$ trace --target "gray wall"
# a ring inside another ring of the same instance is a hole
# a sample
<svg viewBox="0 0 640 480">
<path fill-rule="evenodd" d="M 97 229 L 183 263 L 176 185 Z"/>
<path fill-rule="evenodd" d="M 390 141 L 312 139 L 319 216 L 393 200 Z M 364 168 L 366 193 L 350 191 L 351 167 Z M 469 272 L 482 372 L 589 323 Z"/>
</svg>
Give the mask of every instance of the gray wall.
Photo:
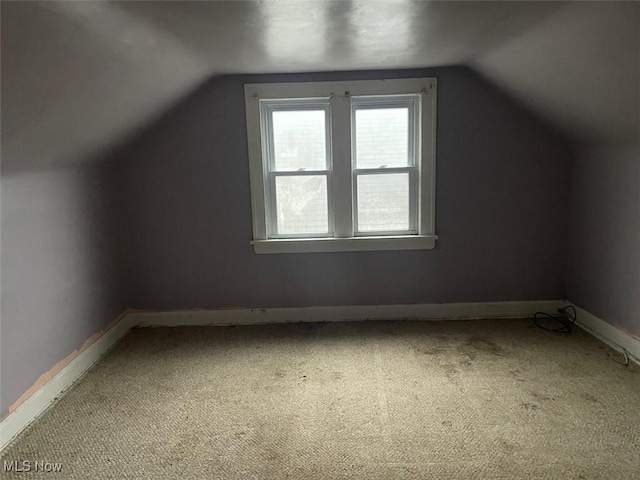
<svg viewBox="0 0 640 480">
<path fill-rule="evenodd" d="M 113 237 L 109 220 L 109 192 L 105 167 L 90 167 L 33 171 L 5 170 L 3 165 L 2 177 L 1 326 L 1 375 L 0 409 L 4 417 L 9 406 L 23 394 L 40 376 L 66 357 L 117 316 L 124 307 L 118 297 L 116 273 L 113 269 Z"/>
<path fill-rule="evenodd" d="M 118 183 L 121 188 L 121 238 L 122 294 L 128 307 L 171 309 L 203 307 L 256 307 L 528 300 L 564 298 L 564 282 L 570 153 L 562 140 L 467 68 L 445 68 L 416 71 L 223 77 L 212 80 L 141 137 L 122 157 L 123 169 Z M 256 255 L 248 243 L 252 238 L 249 179 L 243 89 L 245 82 L 361 79 L 432 75 L 439 77 L 437 187 L 437 233 L 441 236 L 434 250 L 421 251 Z"/>
<path fill-rule="evenodd" d="M 591 313 L 640 337 L 640 148 L 636 146 L 627 148 L 584 147 L 578 150 L 572 176 L 571 217 L 569 260 L 567 275 L 567 292 L 568 298 Z"/>
<path fill-rule="evenodd" d="M 203 307 L 257 307 L 556 299 L 563 298 L 570 153 L 563 140 L 466 68 L 412 71 L 264 76 L 232 76 L 213 79 L 115 156 L 113 164 L 21 172 L 19 164 L 2 164 L 2 315 L 0 408 L 2 413 L 41 376 L 116 317 L 125 307 L 173 309 Z M 243 89 L 244 82 L 357 79 L 433 75 L 439 77 L 437 231 L 441 238 L 434 250 L 424 251 L 255 255 L 251 247 L 251 216 Z"/>
</svg>

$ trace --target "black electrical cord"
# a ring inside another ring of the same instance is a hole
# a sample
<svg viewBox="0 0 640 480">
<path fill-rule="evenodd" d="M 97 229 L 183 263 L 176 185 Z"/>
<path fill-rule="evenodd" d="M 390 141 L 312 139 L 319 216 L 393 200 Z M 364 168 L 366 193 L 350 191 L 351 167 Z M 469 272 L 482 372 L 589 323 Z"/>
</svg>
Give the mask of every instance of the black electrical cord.
<svg viewBox="0 0 640 480">
<path fill-rule="evenodd" d="M 552 315 L 545 312 L 535 312 L 533 320 L 535 325 L 543 330 L 555 333 L 566 334 L 570 334 L 572 331 L 572 326 L 576 323 L 577 315 L 575 307 L 571 305 L 558 309 L 559 315 Z M 620 365 L 627 366 L 631 365 L 628 352 L 624 348 L 620 348 L 624 357 L 624 361 L 617 361 L 609 352 L 607 354 L 611 360 Z M 541 323 L 541 319 L 547 321 L 551 320 L 557 324 L 560 326 L 552 327 L 546 326 Z"/>
<path fill-rule="evenodd" d="M 624 362 L 621 362 L 612 357 L 611 354 L 608 354 L 609 357 L 616 363 L 620 365 L 627 366 L 629 366 L 630 362 L 629 360 L 629 356 L 627 352 L 624 348 L 622 348 L 622 352 L 624 356 Z"/>
<path fill-rule="evenodd" d="M 534 315 L 534 324 L 538 327 L 546 331 L 562 334 L 570 334 L 572 331 L 572 327 L 575 323 L 577 319 L 577 314 L 574 306 L 570 305 L 559 309 L 558 308 L 559 315 L 553 315 L 543 312 L 536 312 Z M 559 325 L 554 327 L 546 326 L 541 323 L 541 320 L 550 320 Z"/>
</svg>

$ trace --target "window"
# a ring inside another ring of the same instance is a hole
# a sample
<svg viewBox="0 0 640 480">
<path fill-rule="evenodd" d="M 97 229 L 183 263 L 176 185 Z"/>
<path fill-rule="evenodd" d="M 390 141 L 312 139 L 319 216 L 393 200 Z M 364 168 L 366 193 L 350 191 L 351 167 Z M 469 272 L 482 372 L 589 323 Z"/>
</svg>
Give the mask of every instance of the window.
<svg viewBox="0 0 640 480">
<path fill-rule="evenodd" d="M 436 80 L 432 78 L 396 80 L 245 85 L 245 96 L 252 193 L 254 248 L 257 253 L 283 253 L 337 251 L 422 249 L 433 248 L 436 238 L 434 225 Z"/>
</svg>

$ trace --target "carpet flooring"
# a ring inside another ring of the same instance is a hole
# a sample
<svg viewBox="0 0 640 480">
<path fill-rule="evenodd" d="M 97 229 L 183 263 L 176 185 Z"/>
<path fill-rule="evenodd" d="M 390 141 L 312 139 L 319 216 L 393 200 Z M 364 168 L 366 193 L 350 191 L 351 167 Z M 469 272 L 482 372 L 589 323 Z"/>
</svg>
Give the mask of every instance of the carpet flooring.
<svg viewBox="0 0 640 480">
<path fill-rule="evenodd" d="M 363 322 L 224 327 L 149 328 L 132 330 L 109 354 L 3 452 L 2 461 L 60 462 L 60 473 L 4 473 L 2 478 L 127 479 L 546 479 L 640 479 L 640 367 L 616 364 L 622 357 L 579 329 L 567 337 L 537 330 L 529 320 L 478 320 L 447 322 Z"/>
</svg>

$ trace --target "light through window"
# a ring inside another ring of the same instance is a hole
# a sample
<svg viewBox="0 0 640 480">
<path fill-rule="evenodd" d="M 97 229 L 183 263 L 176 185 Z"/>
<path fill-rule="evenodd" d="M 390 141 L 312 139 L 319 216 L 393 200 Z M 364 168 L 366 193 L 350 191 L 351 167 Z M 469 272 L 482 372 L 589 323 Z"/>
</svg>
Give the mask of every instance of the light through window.
<svg viewBox="0 0 640 480">
<path fill-rule="evenodd" d="M 307 251 L 432 248 L 436 237 L 434 232 L 435 140 L 435 79 L 409 79 L 409 80 L 246 85 L 248 139 L 250 153 L 255 250 L 259 253 L 267 253 Z"/>
</svg>

